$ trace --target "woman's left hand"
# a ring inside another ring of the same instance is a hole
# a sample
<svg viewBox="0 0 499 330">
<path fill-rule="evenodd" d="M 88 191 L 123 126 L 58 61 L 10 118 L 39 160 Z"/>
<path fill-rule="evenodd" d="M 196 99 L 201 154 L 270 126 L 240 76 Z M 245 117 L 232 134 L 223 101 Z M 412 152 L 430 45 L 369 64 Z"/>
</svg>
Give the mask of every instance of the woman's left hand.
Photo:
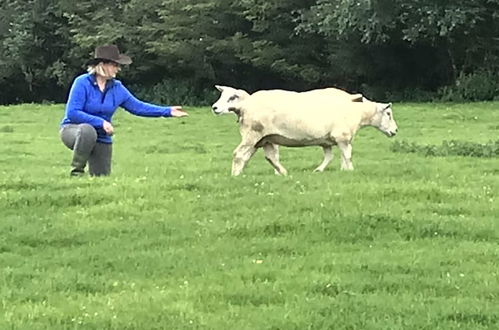
<svg viewBox="0 0 499 330">
<path fill-rule="evenodd" d="M 172 106 L 171 109 L 171 116 L 174 117 L 183 117 L 188 116 L 188 113 L 182 110 L 182 106 Z"/>
</svg>

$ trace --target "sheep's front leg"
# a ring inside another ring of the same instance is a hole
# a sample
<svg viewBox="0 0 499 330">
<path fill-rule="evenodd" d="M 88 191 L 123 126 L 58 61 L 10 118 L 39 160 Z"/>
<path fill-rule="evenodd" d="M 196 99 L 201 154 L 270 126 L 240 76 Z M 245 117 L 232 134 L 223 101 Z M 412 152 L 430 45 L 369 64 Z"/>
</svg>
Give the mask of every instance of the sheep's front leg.
<svg viewBox="0 0 499 330">
<path fill-rule="evenodd" d="M 323 172 L 326 167 L 331 161 L 333 159 L 332 148 L 331 146 L 323 146 L 324 156 L 324 158 L 322 162 L 314 171 L 315 172 Z"/>
<path fill-rule="evenodd" d="M 268 144 L 263 145 L 263 148 L 265 155 L 266 160 L 275 168 L 276 174 L 287 175 L 287 170 L 280 164 L 279 159 L 278 146 L 274 144 L 266 143 Z"/>
<path fill-rule="evenodd" d="M 338 142 L 338 147 L 340 148 L 342 156 L 341 166 L 341 170 L 353 170 L 352 157 L 352 144 L 349 142 Z"/>
<path fill-rule="evenodd" d="M 232 175 L 237 177 L 241 173 L 244 168 L 246 164 L 254 153 L 255 153 L 256 149 L 254 145 L 243 141 L 233 152 Z"/>
</svg>

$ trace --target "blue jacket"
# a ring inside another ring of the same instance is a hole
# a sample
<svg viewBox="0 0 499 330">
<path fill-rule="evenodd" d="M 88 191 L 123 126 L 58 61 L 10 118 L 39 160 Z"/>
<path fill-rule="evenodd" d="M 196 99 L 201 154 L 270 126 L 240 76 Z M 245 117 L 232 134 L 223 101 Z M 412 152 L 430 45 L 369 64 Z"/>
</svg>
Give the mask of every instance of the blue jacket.
<svg viewBox="0 0 499 330">
<path fill-rule="evenodd" d="M 60 125 L 87 123 L 91 125 L 96 129 L 98 136 L 97 141 L 103 143 L 112 143 L 111 136 L 108 136 L 103 129 L 103 122 L 106 121 L 110 122 L 113 115 L 118 107 L 122 107 L 126 110 L 135 115 L 146 117 L 171 117 L 171 107 L 158 106 L 141 101 L 134 97 L 130 92 L 119 80 L 113 79 L 108 81 L 103 92 L 99 90 L 95 75 L 87 73 L 79 76 L 75 79 L 71 88 L 66 106 L 65 116 Z"/>
</svg>

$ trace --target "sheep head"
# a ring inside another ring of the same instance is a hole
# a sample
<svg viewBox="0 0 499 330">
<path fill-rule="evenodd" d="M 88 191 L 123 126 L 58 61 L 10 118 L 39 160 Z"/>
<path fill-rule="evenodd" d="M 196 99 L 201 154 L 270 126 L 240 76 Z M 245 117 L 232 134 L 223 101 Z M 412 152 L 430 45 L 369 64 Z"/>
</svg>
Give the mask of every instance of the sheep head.
<svg viewBox="0 0 499 330">
<path fill-rule="evenodd" d="M 376 112 L 375 116 L 377 119 L 377 128 L 388 136 L 391 137 L 395 136 L 398 130 L 398 127 L 393 116 L 392 103 L 385 104 L 383 103 L 376 103 Z"/>
<path fill-rule="evenodd" d="M 241 89 L 237 89 L 232 87 L 217 85 L 214 87 L 221 92 L 220 98 L 212 105 L 212 110 L 214 114 L 218 115 L 225 114 L 233 112 L 238 108 L 236 105 L 250 95 L 245 91 Z"/>
</svg>

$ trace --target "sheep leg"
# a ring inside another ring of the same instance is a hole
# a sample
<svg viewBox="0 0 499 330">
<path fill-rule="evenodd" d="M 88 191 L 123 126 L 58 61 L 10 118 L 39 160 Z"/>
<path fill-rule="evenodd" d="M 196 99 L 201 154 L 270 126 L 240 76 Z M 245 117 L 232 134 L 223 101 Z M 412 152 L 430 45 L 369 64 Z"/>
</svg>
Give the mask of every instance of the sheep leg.
<svg viewBox="0 0 499 330">
<path fill-rule="evenodd" d="M 274 144 L 266 143 L 268 144 L 263 145 L 263 148 L 265 155 L 266 160 L 274 167 L 275 171 L 276 174 L 287 175 L 287 170 L 280 164 L 279 159 L 278 146 Z"/>
<path fill-rule="evenodd" d="M 279 145 L 275 144 L 272 145 L 274 146 L 276 151 L 275 152 L 275 157 L 280 164 L 279 159 L 280 159 L 279 156 L 280 155 L 279 152 Z M 275 174 L 278 175 L 280 174 L 278 170 L 276 169 L 274 169 Z M 286 172 L 287 174 L 287 171 Z"/>
<path fill-rule="evenodd" d="M 325 168 L 330 162 L 333 159 L 332 148 L 331 146 L 323 146 L 324 156 L 324 158 L 322 162 L 314 171 L 315 172 L 323 172 Z"/>
<path fill-rule="evenodd" d="M 249 160 L 256 150 L 254 144 L 250 144 L 246 142 L 241 142 L 241 144 L 235 149 L 233 153 L 232 174 L 234 176 L 238 176 L 242 171 Z"/>
<path fill-rule="evenodd" d="M 341 165 L 341 170 L 353 170 L 352 157 L 352 146 L 350 142 L 338 142 L 338 147 L 340 148 L 342 156 Z"/>
</svg>

